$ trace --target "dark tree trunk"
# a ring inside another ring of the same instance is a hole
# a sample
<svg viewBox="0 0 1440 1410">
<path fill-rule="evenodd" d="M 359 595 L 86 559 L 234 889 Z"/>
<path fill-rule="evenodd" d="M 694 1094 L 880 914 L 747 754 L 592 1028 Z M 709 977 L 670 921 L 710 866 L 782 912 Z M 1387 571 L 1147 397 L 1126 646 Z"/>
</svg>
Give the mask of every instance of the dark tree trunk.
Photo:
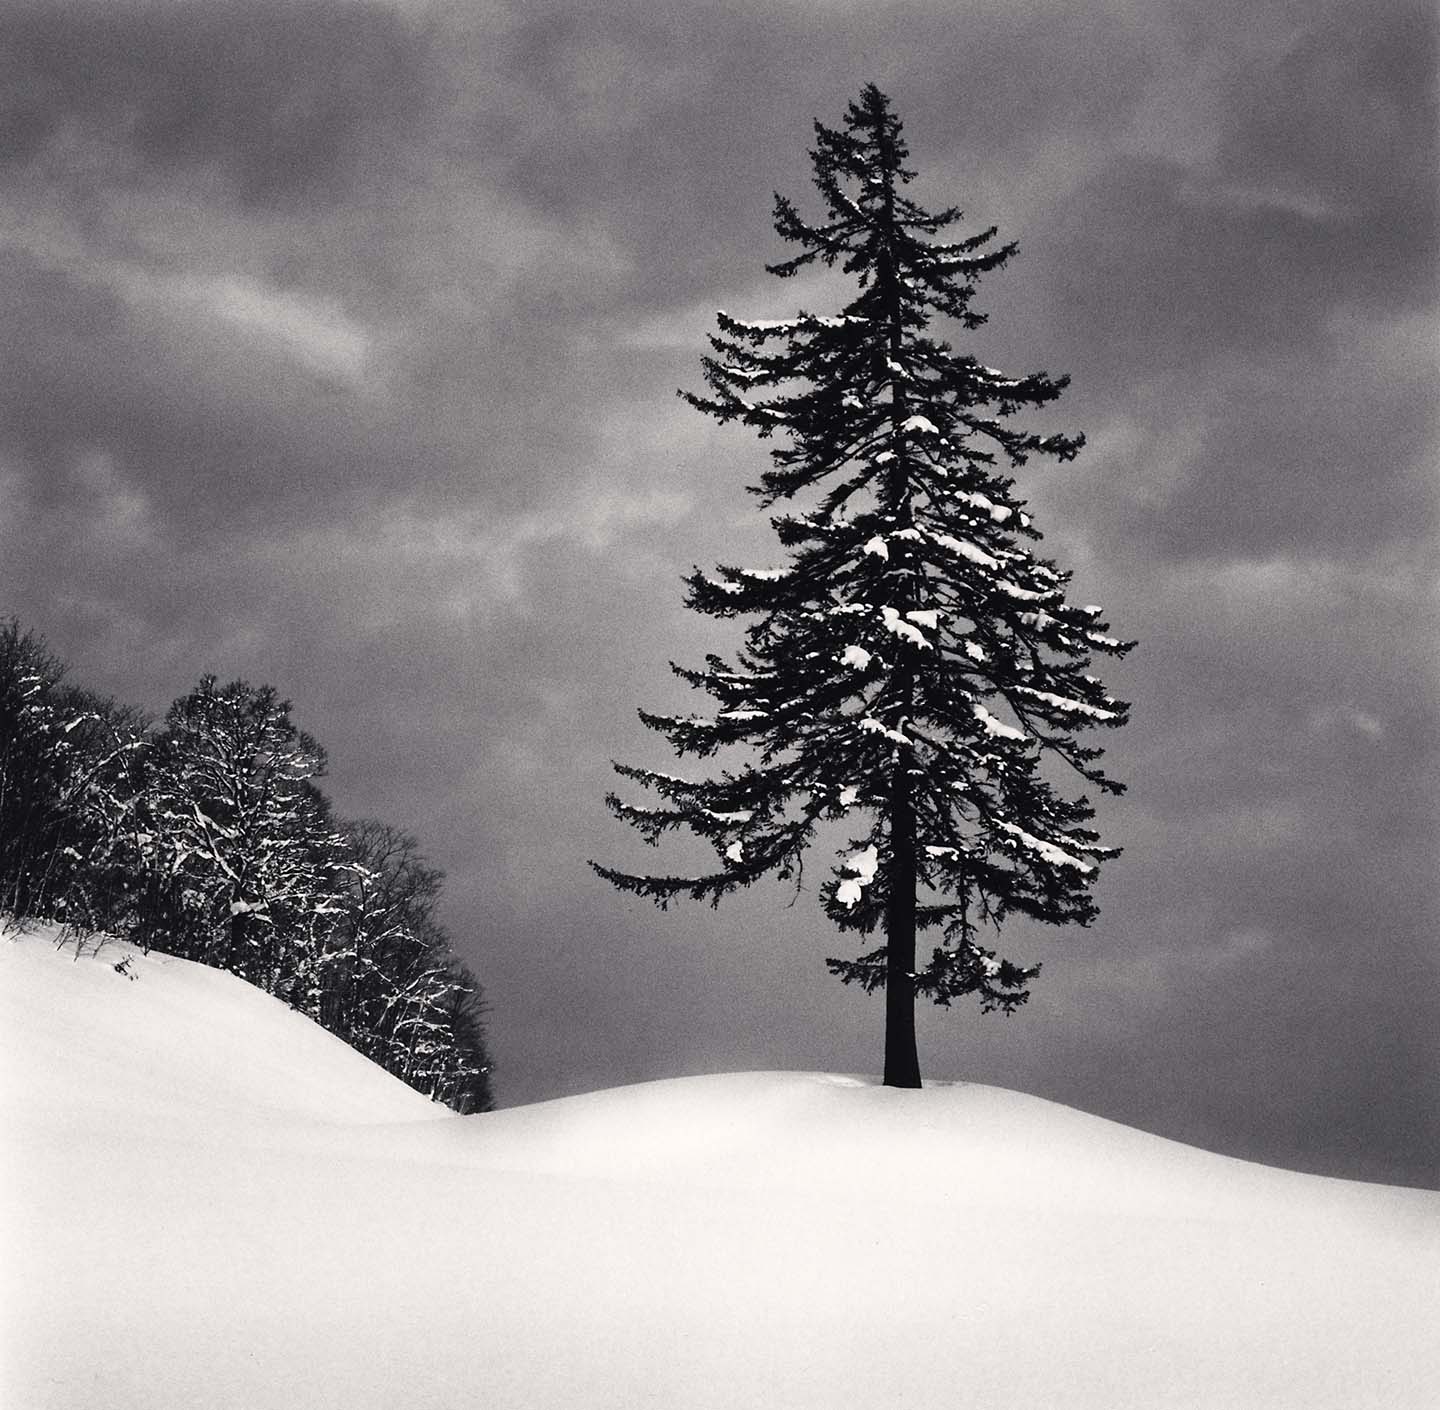
<svg viewBox="0 0 1440 1410">
<path fill-rule="evenodd" d="M 887 942 L 885 1055 L 883 1083 L 889 1087 L 920 1088 L 915 1026 L 916 887 L 915 832 L 908 750 L 903 746 L 895 752 L 889 803 L 890 856 L 885 924 Z M 910 490 L 904 424 L 908 411 L 903 383 L 891 379 L 891 437 L 894 454 L 887 487 L 888 508 L 898 525 L 910 526 Z M 901 358 L 904 333 L 897 285 L 889 247 L 880 256 L 878 276 L 885 293 L 888 316 L 888 354 L 893 363 Z M 893 226 L 896 157 L 888 142 L 884 143 L 884 205 L 887 228 Z M 902 729 L 909 712 L 913 686 L 908 667 L 902 669 L 896 690 L 905 714 L 899 722 Z M 913 578 L 902 578 L 902 607 L 907 610 L 913 605 Z"/>
<path fill-rule="evenodd" d="M 915 835 L 908 756 L 899 750 L 891 788 L 890 811 L 891 848 L 886 915 L 887 956 L 884 1085 L 918 1089 L 921 1085 L 916 1042 L 914 973 L 916 948 Z"/>
<path fill-rule="evenodd" d="M 223 967 L 245 978 L 250 982 L 254 982 L 255 976 L 250 967 L 246 944 L 246 916 L 241 912 L 232 911 L 228 924 L 228 942 L 229 952 L 227 960 Z M 237 893 L 233 898 L 236 902 L 241 899 Z"/>
</svg>

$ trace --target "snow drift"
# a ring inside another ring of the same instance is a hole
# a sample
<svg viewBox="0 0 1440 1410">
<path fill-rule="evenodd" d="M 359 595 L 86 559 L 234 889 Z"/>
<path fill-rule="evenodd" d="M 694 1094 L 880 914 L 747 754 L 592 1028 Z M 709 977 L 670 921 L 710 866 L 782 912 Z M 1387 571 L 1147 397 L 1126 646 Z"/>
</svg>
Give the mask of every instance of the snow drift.
<svg viewBox="0 0 1440 1410">
<path fill-rule="evenodd" d="M 15 1410 L 123 1410 L 504 1407 L 776 1407 L 987 1407 L 1431 1407 L 1440 1397 L 1440 1195 L 1282 1172 L 1202 1152 L 1024 1095 L 960 1083 L 898 1093 L 852 1077 L 754 1074 L 672 1080 L 465 1118 L 435 1107 L 281 1004 L 228 975 L 114 944 L 78 960 L 42 934 L 0 937 L 0 1083 L 6 1136 L 0 1230 L 5 1245 L 0 1403 Z"/>
</svg>

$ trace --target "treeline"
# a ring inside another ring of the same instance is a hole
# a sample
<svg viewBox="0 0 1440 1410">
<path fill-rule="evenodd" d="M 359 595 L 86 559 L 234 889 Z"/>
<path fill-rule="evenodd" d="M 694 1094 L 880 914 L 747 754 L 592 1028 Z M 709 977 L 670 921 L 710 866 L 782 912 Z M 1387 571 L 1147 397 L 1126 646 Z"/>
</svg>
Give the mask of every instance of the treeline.
<svg viewBox="0 0 1440 1410">
<path fill-rule="evenodd" d="M 480 984 L 455 957 L 435 914 L 443 874 L 425 864 L 413 837 L 382 822 L 338 820 L 317 782 L 326 767 L 322 747 L 290 721 L 290 706 L 270 687 L 205 677 L 155 724 L 139 712 L 71 685 L 43 639 L 13 620 L 0 626 L 0 912 L 15 918 L 59 921 L 76 934 L 108 933 L 134 943 L 231 971 L 303 1012 L 417 1090 L 462 1113 L 489 1109 L 491 1094 Z"/>
</svg>

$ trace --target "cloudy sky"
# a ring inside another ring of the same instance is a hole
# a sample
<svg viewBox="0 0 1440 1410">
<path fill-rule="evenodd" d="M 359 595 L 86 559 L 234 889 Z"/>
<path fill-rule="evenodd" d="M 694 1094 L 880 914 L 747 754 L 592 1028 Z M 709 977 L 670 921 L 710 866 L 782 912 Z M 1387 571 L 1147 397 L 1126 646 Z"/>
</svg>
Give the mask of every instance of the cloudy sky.
<svg viewBox="0 0 1440 1410">
<path fill-rule="evenodd" d="M 755 317 L 831 307 L 843 289 L 769 279 L 771 191 L 807 201 L 811 120 L 836 121 L 867 79 L 888 90 L 906 124 L 921 197 L 1020 240 L 1021 256 L 980 291 L 992 322 L 963 345 L 998 367 L 1071 374 L 1063 422 L 1090 440 L 1077 464 L 1022 472 L 1047 547 L 1139 649 L 1105 679 L 1135 710 L 1108 757 L 1131 791 L 1101 816 L 1125 854 L 1100 882 L 1101 921 L 1087 931 L 1018 930 L 1009 951 L 1046 966 L 1030 1006 L 1014 1019 L 937 1010 L 920 1027 L 925 1072 L 1011 1085 L 1213 1148 L 1313 1170 L 1418 1183 L 1440 1176 L 1440 972 L 1436 934 L 1436 30 L 1424 0 L 922 0 L 527 0 L 10 0 L 0 16 L 0 606 L 42 632 L 83 682 L 159 713 L 204 671 L 277 684 L 328 750 L 337 809 L 405 825 L 449 875 L 444 921 L 487 987 L 501 1101 L 515 1103 L 647 1077 L 735 1068 L 878 1069 L 883 1006 L 825 975 L 833 943 L 815 904 L 774 884 L 722 906 L 661 912 L 607 890 L 583 860 L 637 861 L 635 841 L 602 810 L 610 759 L 662 762 L 634 707 L 686 707 L 665 666 L 734 639 L 683 610 L 679 575 L 694 563 L 775 559 L 745 486 L 763 464 L 763 446 L 684 407 L 716 308 Z"/>
</svg>

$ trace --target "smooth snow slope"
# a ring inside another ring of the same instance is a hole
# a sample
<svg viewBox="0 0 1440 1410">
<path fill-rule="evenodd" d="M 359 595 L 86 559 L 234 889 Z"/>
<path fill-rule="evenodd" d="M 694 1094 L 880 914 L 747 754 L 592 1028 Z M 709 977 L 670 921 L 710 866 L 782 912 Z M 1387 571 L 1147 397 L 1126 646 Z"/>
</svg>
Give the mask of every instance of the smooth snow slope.
<svg viewBox="0 0 1440 1410">
<path fill-rule="evenodd" d="M 41 937 L 0 938 L 0 1068 L 5 1140 L 0 1406 L 150 1410 L 447 1407 L 607 1410 L 1082 1407 L 1368 1407 L 1390 1410 L 1440 1405 L 1440 1195 L 1281 1172 L 1208 1154 L 1020 1094 L 958 1083 L 905 1094 L 842 1076 L 751 1074 L 660 1082 L 469 1118 L 448 1117 L 276 1002 L 229 977 L 163 956 L 133 958 L 134 981 L 114 971 L 124 946 L 76 961 Z"/>
</svg>

